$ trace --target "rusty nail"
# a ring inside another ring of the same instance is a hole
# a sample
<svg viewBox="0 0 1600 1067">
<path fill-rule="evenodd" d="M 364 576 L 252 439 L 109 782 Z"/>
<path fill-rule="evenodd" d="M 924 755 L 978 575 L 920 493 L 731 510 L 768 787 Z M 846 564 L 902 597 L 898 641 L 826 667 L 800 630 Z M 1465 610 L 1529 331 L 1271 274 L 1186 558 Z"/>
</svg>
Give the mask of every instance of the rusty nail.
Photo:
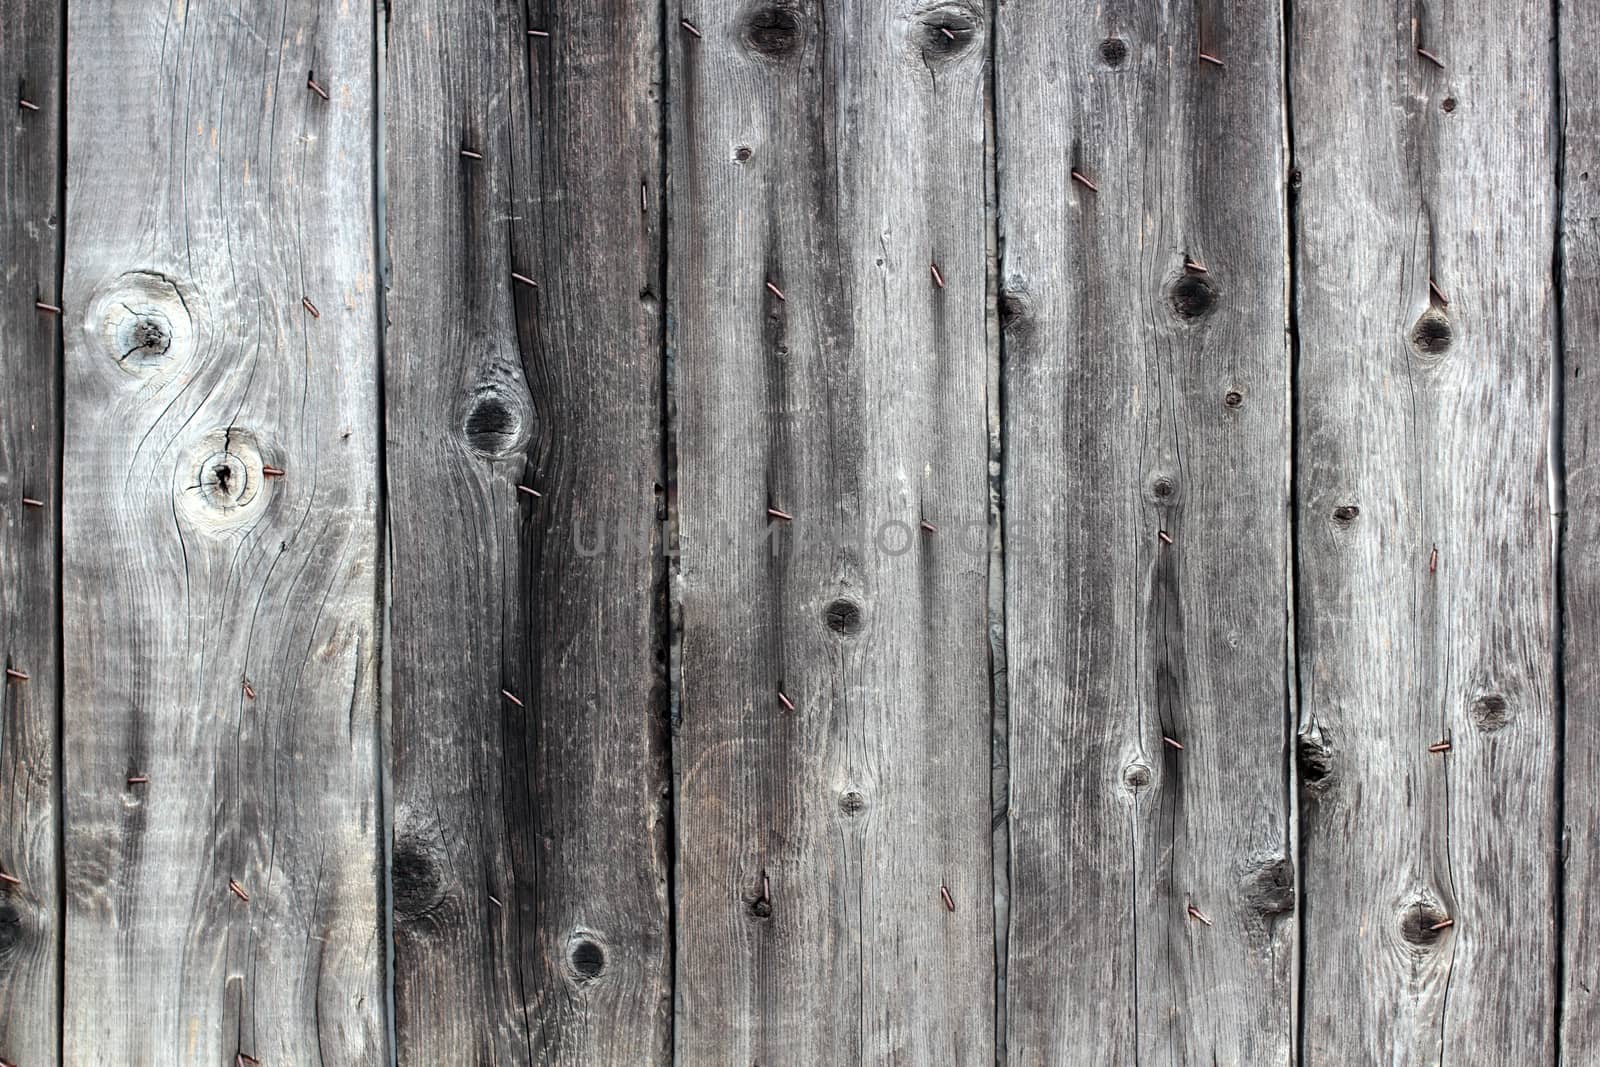
<svg viewBox="0 0 1600 1067">
<path fill-rule="evenodd" d="M 1191 918 L 1201 922 L 1208 927 L 1212 925 L 1212 920 L 1199 909 L 1191 903 L 1186 906 L 1187 913 Z"/>
<path fill-rule="evenodd" d="M 460 156 L 472 160 L 481 160 L 484 158 L 482 154 L 473 150 L 462 148 L 460 151 Z"/>
<path fill-rule="evenodd" d="M 648 214 L 649 207 L 648 198 L 648 186 L 647 182 L 641 181 L 640 190 L 640 195 L 641 213 Z"/>
<path fill-rule="evenodd" d="M 41 110 L 39 106 L 33 102 L 24 98 L 19 100 L 19 106 L 24 109 L 32 111 L 37 111 Z"/>
<path fill-rule="evenodd" d="M 1214 55 L 1203 51 L 1198 51 L 1198 60 L 1209 63 L 1217 66 L 1225 69 L 1226 65 L 1221 59 Z"/>
<path fill-rule="evenodd" d="M 778 700 L 787 711 L 792 712 L 796 710 L 793 702 L 780 689 L 777 693 Z"/>
<path fill-rule="evenodd" d="M 41 508 L 45 505 L 43 501 L 35 498 L 28 497 L 24 497 L 21 502 L 25 507 L 36 508 Z"/>
<path fill-rule="evenodd" d="M 1092 191 L 1098 191 L 1098 186 L 1084 174 L 1075 168 L 1070 171 L 1071 179 L 1080 183 Z"/>
<path fill-rule="evenodd" d="M 302 300 L 303 307 L 315 318 L 320 318 L 320 312 L 314 303 L 307 297 L 303 297 Z"/>
<path fill-rule="evenodd" d="M 783 291 L 770 281 L 765 283 L 767 289 L 780 301 L 786 301 L 786 296 Z"/>
<path fill-rule="evenodd" d="M 1430 276 L 1429 283 L 1429 287 L 1432 293 L 1442 306 L 1449 307 L 1449 300 L 1434 280 Z"/>
<path fill-rule="evenodd" d="M 1200 263 L 1190 258 L 1186 258 L 1184 262 L 1184 269 L 1193 273 L 1208 274 L 1208 269 Z"/>
<path fill-rule="evenodd" d="M 938 529 L 934 524 L 925 519 L 920 521 L 920 526 L 923 531 L 930 534 L 937 533 Z"/>
<path fill-rule="evenodd" d="M 53 304 L 40 300 L 36 300 L 36 308 L 49 314 L 58 315 L 62 313 L 62 308 L 58 305 Z"/>
<path fill-rule="evenodd" d="M 527 276 L 513 272 L 511 276 L 513 281 L 536 289 L 539 288 L 539 283 Z"/>
<path fill-rule="evenodd" d="M 1437 923 L 1433 924 L 1429 927 L 1429 931 L 1439 931 L 1453 926 L 1454 922 L 1453 918 L 1447 918 Z"/>
<path fill-rule="evenodd" d="M 769 517 L 775 518 L 784 521 L 791 521 L 794 516 L 778 508 L 769 506 L 767 510 Z"/>
<path fill-rule="evenodd" d="M 681 27 L 697 39 L 703 36 L 700 30 L 686 18 L 680 20 Z"/>
<path fill-rule="evenodd" d="M 508 690 L 502 688 L 501 692 L 503 697 L 511 703 L 520 708 L 524 708 L 526 704 Z"/>
<path fill-rule="evenodd" d="M 243 692 L 246 697 L 251 700 L 255 699 L 257 694 L 252 685 L 246 680 L 243 684 Z"/>
<path fill-rule="evenodd" d="M 241 901 L 248 902 L 250 898 L 239 882 L 230 878 L 228 886 L 231 892 L 238 897 Z"/>
<path fill-rule="evenodd" d="M 1184 745 L 1175 739 L 1169 736 L 1163 735 L 1162 739 L 1165 744 L 1175 749 L 1180 751 L 1184 749 Z"/>
<path fill-rule="evenodd" d="M 947 27 L 941 25 L 940 30 L 949 40 L 956 40 L 957 38 L 956 34 Z"/>
<path fill-rule="evenodd" d="M 1442 753 L 1450 751 L 1452 747 L 1452 743 L 1448 740 L 1444 740 L 1429 745 L 1427 750 L 1431 753 Z"/>
<path fill-rule="evenodd" d="M 330 99 L 328 92 L 311 76 L 308 75 L 307 83 L 307 87 L 325 101 Z"/>
<path fill-rule="evenodd" d="M 1417 54 L 1428 60 L 1441 69 L 1445 69 L 1445 65 L 1442 61 L 1436 54 L 1429 50 L 1419 46 L 1416 49 Z"/>
<path fill-rule="evenodd" d="M 939 289 L 944 289 L 946 286 L 945 280 L 940 271 L 936 263 L 930 263 L 930 268 L 933 279 Z"/>
<path fill-rule="evenodd" d="M 30 675 L 26 672 L 16 668 L 6 667 L 4 674 L 9 679 L 20 681 L 29 681 Z"/>
<path fill-rule="evenodd" d="M 150 777 L 143 775 L 138 776 L 131 776 L 127 778 L 127 784 L 132 785 L 148 784 Z"/>
<path fill-rule="evenodd" d="M 1432 574 L 1436 573 L 1438 564 L 1439 553 L 1436 544 L 1431 550 L 1429 562 L 1429 573 Z"/>
<path fill-rule="evenodd" d="M 767 872 L 763 869 L 762 876 L 762 901 L 770 901 L 770 882 Z"/>
<path fill-rule="evenodd" d="M 941 884 L 940 889 L 940 893 L 945 906 L 948 911 L 953 913 L 956 909 L 953 897 L 947 886 Z"/>
<path fill-rule="evenodd" d="M 275 466 L 267 465 L 262 466 L 262 473 L 265 478 L 272 478 L 283 477 L 286 473 L 284 469 Z"/>
<path fill-rule="evenodd" d="M 543 494 L 529 486 L 519 484 L 516 488 L 519 493 L 536 498 L 542 498 Z"/>
<path fill-rule="evenodd" d="M 547 38 L 550 36 L 549 32 L 535 29 L 528 30 L 528 35 L 532 37 Z"/>
<path fill-rule="evenodd" d="M 497 907 L 503 908 L 503 904 L 494 894 L 489 894 L 488 897 L 489 901 Z"/>
<path fill-rule="evenodd" d="M 1158 530 L 1158 538 L 1165 544 L 1170 545 L 1174 543 L 1174 540 L 1168 532 L 1164 530 Z"/>
<path fill-rule="evenodd" d="M 18 885 L 22 884 L 20 878 L 0 870 L 0 881 L 14 885 Z"/>
</svg>

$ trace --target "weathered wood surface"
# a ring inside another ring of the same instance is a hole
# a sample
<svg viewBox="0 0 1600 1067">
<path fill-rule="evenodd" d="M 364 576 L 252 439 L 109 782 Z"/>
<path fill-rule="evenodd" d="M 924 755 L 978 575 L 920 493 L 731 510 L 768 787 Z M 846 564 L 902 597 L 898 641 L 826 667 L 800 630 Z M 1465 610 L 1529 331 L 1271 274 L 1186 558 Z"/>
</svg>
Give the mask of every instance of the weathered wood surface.
<svg viewBox="0 0 1600 1067">
<path fill-rule="evenodd" d="M 1002 340 L 1011 864 L 1006 1036 L 1009 1063 L 1289 1063 L 1293 1033 L 1294 863 L 1285 752 L 1289 725 L 1286 681 L 1288 364 L 1280 14 L 1269 0 L 1188 10 L 1063 8 L 1043 0 L 1014 0 L 1000 8 L 996 44 Z"/>
<path fill-rule="evenodd" d="M 1462 3 L 1403 10 L 1376 0 L 1342 6 L 1295 4 L 1289 53 L 1296 177 L 1298 365 L 1297 419 L 1298 647 L 1302 701 L 1299 754 L 1304 810 L 1304 1059 L 1307 1064 L 1554 1062 L 1557 950 L 1553 560 L 1548 460 L 1554 344 L 1553 257 L 1552 21 L 1549 5 Z"/>
<path fill-rule="evenodd" d="M 0 1061 L 32 1065 L 58 1063 L 61 916 L 59 911 L 58 710 L 59 692 L 60 318 L 35 304 L 59 305 L 63 101 L 60 94 L 62 34 L 58 3 L 11 0 L 0 5 L 0 66 L 19 95 L 0 146 L 0 250 L 5 296 L 0 302 L 0 499 L 0 655 L 4 669 L 28 676 L 0 678 L 0 887 Z"/>
<path fill-rule="evenodd" d="M 1600 845 L 1596 829 L 1600 824 L 1600 391 L 1600 119 L 1600 7 L 1568 0 L 1560 5 L 1559 69 L 1561 73 L 1559 131 L 1562 136 L 1559 283 L 1561 296 L 1562 444 L 1565 472 L 1565 514 L 1562 553 L 1564 696 L 1564 825 L 1560 828 L 1565 882 L 1560 1050 L 1566 1063 L 1600 1062 Z"/>
<path fill-rule="evenodd" d="M 673 750 L 677 779 L 677 1054 L 682 1063 L 988 1063 L 994 1056 L 994 960 L 989 818 L 990 745 L 985 618 L 987 547 L 985 116 L 987 26 L 976 5 L 905 6 L 845 0 L 743 6 L 671 4 L 671 211 L 669 267 L 678 452 L 682 692 Z"/>
<path fill-rule="evenodd" d="M 395 1000 L 400 1063 L 666 1064 L 671 1022 L 664 563 L 655 514 L 665 504 L 662 439 L 662 207 L 659 7 L 629 0 L 534 8 L 530 22 L 519 3 L 396 3 L 387 26 L 389 252 L 387 383 L 393 713 Z"/>
<path fill-rule="evenodd" d="M 375 1064 L 386 1056 L 377 744 L 378 490 L 372 20 L 370 9 L 295 0 L 274 7 L 132 1 L 70 6 L 67 264 L 64 289 L 66 360 L 64 664 L 67 917 L 64 1050 L 67 1063 L 235 1063 L 239 1053 L 263 1063 Z M 307 89 L 312 71 L 330 99 Z"/>
</svg>

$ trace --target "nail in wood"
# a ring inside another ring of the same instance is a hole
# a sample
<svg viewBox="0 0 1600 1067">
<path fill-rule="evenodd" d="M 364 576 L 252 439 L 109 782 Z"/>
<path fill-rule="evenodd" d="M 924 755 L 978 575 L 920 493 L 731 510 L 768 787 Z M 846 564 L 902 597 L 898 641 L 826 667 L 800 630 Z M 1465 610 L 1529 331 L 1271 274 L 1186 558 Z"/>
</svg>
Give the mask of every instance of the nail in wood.
<svg viewBox="0 0 1600 1067">
<path fill-rule="evenodd" d="M 539 283 L 527 276 L 513 272 L 511 276 L 513 281 L 535 289 L 539 288 Z"/>
<path fill-rule="evenodd" d="M 953 897 L 948 888 L 942 883 L 940 889 L 941 897 L 948 911 L 953 913 L 956 909 Z"/>
<path fill-rule="evenodd" d="M 1440 753 L 1449 752 L 1452 747 L 1452 743 L 1448 740 L 1444 740 L 1429 745 L 1427 750 L 1431 753 Z"/>
<path fill-rule="evenodd" d="M 648 214 L 648 184 L 641 181 L 640 192 L 641 213 Z"/>
<path fill-rule="evenodd" d="M 780 689 L 777 694 L 778 699 L 786 711 L 792 712 L 796 710 L 794 703 Z"/>
<path fill-rule="evenodd" d="M 680 24 L 682 28 L 693 36 L 698 39 L 703 37 L 701 31 L 687 19 L 681 19 Z"/>
<path fill-rule="evenodd" d="M 1436 573 L 1438 564 L 1439 553 L 1436 544 L 1431 551 L 1429 562 L 1429 573 L 1432 574 Z"/>
<path fill-rule="evenodd" d="M 529 37 L 546 38 L 550 37 L 550 33 L 546 31 L 534 29 L 527 30 Z"/>
<path fill-rule="evenodd" d="M 1429 278 L 1429 286 L 1432 293 L 1442 306 L 1447 307 L 1449 306 L 1450 301 L 1432 278 Z"/>
<path fill-rule="evenodd" d="M 262 469 L 263 476 L 267 478 L 274 478 L 283 477 L 286 473 L 284 469 L 274 466 L 268 465 L 264 465 Z"/>
<path fill-rule="evenodd" d="M 131 776 L 127 778 L 127 784 L 132 785 L 140 785 L 149 783 L 149 776 L 140 775 L 138 776 Z"/>
<path fill-rule="evenodd" d="M 767 289 L 780 301 L 786 301 L 786 295 L 770 280 L 765 283 Z"/>
<path fill-rule="evenodd" d="M 1429 931 L 1438 931 L 1451 927 L 1455 924 L 1453 919 L 1447 918 L 1428 927 Z"/>
<path fill-rule="evenodd" d="M 488 894 L 488 898 L 491 903 L 497 907 L 502 908 L 505 906 L 503 904 L 498 898 L 492 894 Z"/>
<path fill-rule="evenodd" d="M 1186 908 L 1187 913 L 1191 918 L 1199 921 L 1208 927 L 1212 925 L 1212 920 L 1199 909 L 1190 903 Z"/>
<path fill-rule="evenodd" d="M 1170 545 L 1174 543 L 1174 540 L 1168 532 L 1164 530 L 1158 530 L 1158 538 L 1165 544 Z"/>
<path fill-rule="evenodd" d="M 461 157 L 473 160 L 481 160 L 485 157 L 480 153 L 469 149 L 463 148 L 458 151 Z"/>
<path fill-rule="evenodd" d="M 20 878 L 0 870 L 0 880 L 8 884 L 17 885 L 22 884 Z"/>
<path fill-rule="evenodd" d="M 542 498 L 543 494 L 529 486 L 519 484 L 516 488 L 519 493 L 536 498 Z"/>
<path fill-rule="evenodd" d="M 930 268 L 933 279 L 939 289 L 944 289 L 946 286 L 945 280 L 940 271 L 936 263 L 931 263 Z"/>
<path fill-rule="evenodd" d="M 1071 169 L 1070 174 L 1072 180 L 1077 181 L 1092 191 L 1098 191 L 1098 186 L 1084 174 L 1076 169 Z"/>
<path fill-rule="evenodd" d="M 303 307 L 315 318 L 320 318 L 320 312 L 314 303 L 307 297 L 303 297 L 302 300 Z"/>
<path fill-rule="evenodd" d="M 308 76 L 307 83 L 307 87 L 318 96 L 325 101 L 330 99 L 328 92 L 313 77 Z"/>
<path fill-rule="evenodd" d="M 19 99 L 19 106 L 24 109 L 32 111 L 39 111 L 41 110 L 39 106 L 33 102 L 24 98 L 25 99 Z"/>
<path fill-rule="evenodd" d="M 13 680 L 24 682 L 30 680 L 30 675 L 26 672 L 15 668 L 7 667 L 4 672 L 6 677 Z"/>
<path fill-rule="evenodd" d="M 1442 61 L 1436 54 L 1429 50 L 1419 46 L 1416 50 L 1417 54 L 1431 62 L 1440 69 L 1445 69 L 1445 65 Z"/>
<path fill-rule="evenodd" d="M 934 524 L 925 519 L 920 522 L 920 526 L 923 531 L 930 534 L 937 533 L 938 529 Z"/>
<path fill-rule="evenodd" d="M 246 697 L 251 700 L 256 699 L 256 692 L 251 684 L 247 681 L 243 683 L 243 692 Z"/>
<path fill-rule="evenodd" d="M 1197 54 L 1200 61 L 1212 64 L 1221 68 L 1225 68 L 1226 64 L 1221 59 L 1214 55 L 1200 50 Z"/>
<path fill-rule="evenodd" d="M 248 902 L 250 898 L 239 882 L 230 878 L 228 886 L 231 892 L 238 897 L 241 901 Z"/>
<path fill-rule="evenodd" d="M 501 692 L 503 697 L 512 704 L 520 708 L 524 708 L 525 704 L 521 700 L 508 690 L 502 688 Z"/>
<path fill-rule="evenodd" d="M 36 308 L 47 313 L 55 315 L 61 314 L 62 309 L 59 305 L 55 305 L 44 301 L 36 300 Z"/>
<path fill-rule="evenodd" d="M 43 501 L 35 498 L 28 497 L 24 497 L 21 502 L 25 507 L 34 508 L 41 508 L 45 505 Z"/>
<path fill-rule="evenodd" d="M 1175 739 L 1169 736 L 1163 735 L 1162 739 L 1165 744 L 1177 750 L 1184 750 L 1184 745 Z"/>
<path fill-rule="evenodd" d="M 778 519 L 782 521 L 792 521 L 793 515 L 774 507 L 769 507 L 766 512 L 770 517 Z"/>
<path fill-rule="evenodd" d="M 949 39 L 953 41 L 957 39 L 956 34 L 947 27 L 941 25 L 940 29 L 943 34 Z"/>
<path fill-rule="evenodd" d="M 1192 259 L 1186 258 L 1184 262 L 1184 267 L 1188 272 L 1203 274 L 1209 274 L 1208 269 L 1203 265 Z"/>
</svg>

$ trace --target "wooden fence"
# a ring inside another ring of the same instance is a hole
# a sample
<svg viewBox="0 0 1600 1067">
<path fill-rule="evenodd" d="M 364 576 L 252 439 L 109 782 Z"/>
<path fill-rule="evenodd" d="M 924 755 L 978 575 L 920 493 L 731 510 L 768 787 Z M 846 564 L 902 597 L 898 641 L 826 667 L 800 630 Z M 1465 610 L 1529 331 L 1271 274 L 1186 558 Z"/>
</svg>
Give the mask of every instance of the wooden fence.
<svg viewBox="0 0 1600 1067">
<path fill-rule="evenodd" d="M 1600 347 L 1600 8 L 1580 0 L 1290 1 L 553 0 L 0 0 L 0 68 L 19 105 L 0 144 L 0 656 L 0 1062 L 7 1064 L 852 1064 L 1588 1064 L 1600 1059 L 1600 472 L 1595 361 Z"/>
</svg>

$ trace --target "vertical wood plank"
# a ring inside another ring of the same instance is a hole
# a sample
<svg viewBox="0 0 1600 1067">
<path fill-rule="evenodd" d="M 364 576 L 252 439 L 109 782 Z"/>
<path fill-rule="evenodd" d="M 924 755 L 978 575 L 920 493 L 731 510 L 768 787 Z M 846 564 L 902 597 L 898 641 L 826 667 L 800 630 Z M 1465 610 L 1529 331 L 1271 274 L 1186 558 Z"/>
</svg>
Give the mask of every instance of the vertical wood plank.
<svg viewBox="0 0 1600 1067">
<path fill-rule="evenodd" d="M 1001 8 L 996 46 L 1004 379 L 1007 657 L 1010 690 L 1011 882 L 1007 996 L 1009 1063 L 1024 1064 L 1134 1062 L 1287 1063 L 1292 1052 L 1295 878 L 1285 762 L 1289 718 L 1286 685 L 1288 370 L 1281 11 L 1273 0 L 1063 8 L 1038 0 L 1014 0 Z"/>
<path fill-rule="evenodd" d="M 1457 1 L 1421 7 L 1363 0 L 1343 6 L 1295 4 L 1290 51 L 1297 195 L 1299 636 L 1306 912 L 1305 1062 L 1554 1062 L 1555 866 L 1552 519 L 1549 511 L 1554 201 L 1550 5 Z"/>
<path fill-rule="evenodd" d="M 974 2 L 890 5 L 839 0 L 719 5 L 686 0 L 669 6 L 672 47 L 670 285 L 678 425 L 682 704 L 675 745 L 678 786 L 677 1054 L 683 1063 L 991 1062 L 995 1043 L 986 604 L 987 544 L 985 110 L 986 10 Z"/>
<path fill-rule="evenodd" d="M 575 4 L 436 0 L 393 5 L 387 38 L 390 279 L 387 394 L 392 573 L 395 960 L 397 1035 L 401 1063 L 653 1064 L 668 1061 L 671 1017 L 663 558 L 655 520 L 662 496 L 661 7 L 639 0 Z"/>
<path fill-rule="evenodd" d="M 59 304 L 61 136 L 64 103 L 58 92 L 62 43 L 59 3 L 12 0 L 0 4 L 0 64 L 18 98 L 0 103 L 11 117 L 0 145 L 0 259 L 5 268 L 0 307 L 0 463 L 0 658 L 5 669 L 25 676 L 0 679 L 0 893 L 0 1061 L 24 1064 L 58 1063 L 60 938 L 57 757 L 59 694 L 59 411 L 60 319 L 35 303 Z"/>
<path fill-rule="evenodd" d="M 64 500 L 65 772 L 68 895 L 65 1054 L 70 1063 L 158 1063 L 377 1063 L 386 1055 L 377 777 L 377 373 L 373 187 L 373 19 L 366 5 L 297 0 L 267 7 L 132 0 L 70 7 L 69 190 L 65 295 L 67 421 Z M 311 71 L 330 98 L 307 89 Z"/>
<path fill-rule="evenodd" d="M 1566 482 L 1566 507 L 1561 580 L 1563 610 L 1565 824 L 1560 838 L 1565 864 L 1565 920 L 1561 940 L 1563 976 L 1560 1047 L 1565 1063 L 1600 1061 L 1600 851 L 1594 833 L 1600 815 L 1600 691 L 1600 450 L 1600 396 L 1595 383 L 1600 370 L 1600 8 L 1568 0 L 1559 6 L 1560 121 L 1562 134 L 1560 270 L 1563 356 L 1563 446 Z"/>
</svg>

